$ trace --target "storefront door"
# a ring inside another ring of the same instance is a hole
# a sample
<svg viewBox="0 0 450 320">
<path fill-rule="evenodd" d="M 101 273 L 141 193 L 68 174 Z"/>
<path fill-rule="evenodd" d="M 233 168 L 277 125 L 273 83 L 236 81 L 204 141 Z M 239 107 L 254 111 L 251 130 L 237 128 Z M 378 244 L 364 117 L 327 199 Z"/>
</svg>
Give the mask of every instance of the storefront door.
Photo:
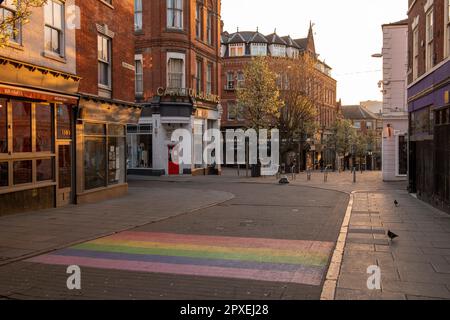
<svg viewBox="0 0 450 320">
<path fill-rule="evenodd" d="M 62 142 L 57 142 L 57 161 L 58 165 L 57 168 L 58 172 L 57 195 L 57 207 L 65 206 L 72 203 L 73 194 L 72 193 L 72 143 L 69 141 Z"/>
<path fill-rule="evenodd" d="M 169 175 L 179 175 L 180 173 L 180 167 L 178 163 L 177 157 L 177 151 L 174 146 L 169 146 L 168 149 L 168 160 L 169 158 L 168 165 Z"/>
</svg>

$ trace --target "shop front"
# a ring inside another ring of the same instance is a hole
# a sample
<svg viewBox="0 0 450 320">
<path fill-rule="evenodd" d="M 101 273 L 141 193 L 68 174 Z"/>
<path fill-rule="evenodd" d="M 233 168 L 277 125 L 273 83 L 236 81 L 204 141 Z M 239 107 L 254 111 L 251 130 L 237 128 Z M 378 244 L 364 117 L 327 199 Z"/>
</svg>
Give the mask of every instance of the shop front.
<svg viewBox="0 0 450 320">
<path fill-rule="evenodd" d="M 141 109 L 131 104 L 119 103 L 94 97 L 82 96 L 79 106 L 79 110 L 76 125 L 76 159 L 77 181 L 77 203 L 89 203 L 123 195 L 127 193 L 128 187 L 126 179 L 127 161 L 127 125 L 137 125 L 140 115 Z"/>
<path fill-rule="evenodd" d="M 35 66 L 4 58 L 0 58 L 0 216 L 30 210 L 50 208 L 74 202 L 73 184 L 73 115 L 79 100 L 77 94 L 79 78 L 73 75 Z"/>
<path fill-rule="evenodd" d="M 188 89 L 168 90 L 160 88 L 150 104 L 144 106 L 138 126 L 128 126 L 127 142 L 128 146 L 128 156 L 127 165 L 129 174 L 146 175 L 181 175 L 185 174 L 200 175 L 215 174 L 220 173 L 220 164 L 215 165 L 213 169 L 203 160 L 203 150 L 206 145 L 202 138 L 208 129 L 220 129 L 220 122 L 221 116 L 219 100 L 218 96 L 208 96 L 198 95 Z M 190 163 L 179 163 L 177 158 L 178 150 L 177 144 L 172 141 L 172 133 L 178 129 L 183 129 L 191 133 L 191 153 L 192 157 Z"/>
</svg>

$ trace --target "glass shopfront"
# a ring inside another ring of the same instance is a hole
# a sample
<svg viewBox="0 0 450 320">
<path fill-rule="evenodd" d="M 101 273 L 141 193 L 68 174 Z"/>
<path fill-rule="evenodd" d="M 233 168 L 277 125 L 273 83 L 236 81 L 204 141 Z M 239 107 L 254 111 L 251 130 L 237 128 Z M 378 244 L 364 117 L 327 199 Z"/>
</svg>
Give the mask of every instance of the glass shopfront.
<svg viewBox="0 0 450 320">
<path fill-rule="evenodd" d="M 125 126 L 121 125 L 111 124 L 84 123 L 84 162 L 85 184 L 85 190 L 89 190 L 106 187 L 109 185 L 119 184 L 125 182 L 126 169 L 125 164 Z"/>
<path fill-rule="evenodd" d="M 153 155 L 152 124 L 143 124 L 141 125 L 129 125 L 127 129 L 127 144 L 128 148 L 127 167 L 129 169 L 151 169 L 153 166 L 152 159 L 153 161 Z"/>
<path fill-rule="evenodd" d="M 7 153 L 8 151 L 8 142 L 7 135 L 8 131 L 7 126 L 7 100 L 5 99 L 0 99 L 0 153 Z"/>
</svg>

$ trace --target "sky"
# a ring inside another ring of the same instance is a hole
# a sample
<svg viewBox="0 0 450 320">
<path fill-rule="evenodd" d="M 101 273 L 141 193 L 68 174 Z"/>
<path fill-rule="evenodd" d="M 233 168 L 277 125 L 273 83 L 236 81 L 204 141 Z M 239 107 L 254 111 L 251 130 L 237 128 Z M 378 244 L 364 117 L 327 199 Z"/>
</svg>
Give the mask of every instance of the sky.
<svg viewBox="0 0 450 320">
<path fill-rule="evenodd" d="M 371 57 L 376 53 L 381 53 L 383 41 L 381 25 L 387 23 L 395 22 L 407 18 L 407 0 L 267 0 L 222 0 L 222 18 L 225 30 L 231 33 L 236 31 L 238 27 L 242 31 L 253 31 L 258 27 L 260 32 L 267 35 L 276 31 L 281 36 L 289 35 L 293 38 L 306 38 L 310 20 L 314 25 L 316 51 L 325 62 L 333 68 L 332 75 L 338 82 L 337 99 L 341 98 L 344 105 L 355 104 L 368 100 L 382 100 L 382 95 L 377 84 L 382 78 L 382 59 Z"/>
</svg>

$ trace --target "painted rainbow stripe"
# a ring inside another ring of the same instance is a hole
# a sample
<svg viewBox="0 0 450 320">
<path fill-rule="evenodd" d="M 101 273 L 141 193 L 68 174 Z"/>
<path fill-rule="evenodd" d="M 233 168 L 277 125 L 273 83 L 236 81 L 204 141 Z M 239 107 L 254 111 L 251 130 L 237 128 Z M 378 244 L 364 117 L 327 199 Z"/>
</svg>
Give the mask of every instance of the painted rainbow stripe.
<svg viewBox="0 0 450 320">
<path fill-rule="evenodd" d="M 224 237 L 157 233 L 135 232 L 123 232 L 118 234 L 88 242 L 27 260 L 29 262 L 57 265 L 78 265 L 82 267 L 142 272 L 197 276 L 283 282 L 312 285 L 320 285 L 322 281 L 334 244 L 330 242 L 266 239 L 254 238 Z"/>
</svg>

